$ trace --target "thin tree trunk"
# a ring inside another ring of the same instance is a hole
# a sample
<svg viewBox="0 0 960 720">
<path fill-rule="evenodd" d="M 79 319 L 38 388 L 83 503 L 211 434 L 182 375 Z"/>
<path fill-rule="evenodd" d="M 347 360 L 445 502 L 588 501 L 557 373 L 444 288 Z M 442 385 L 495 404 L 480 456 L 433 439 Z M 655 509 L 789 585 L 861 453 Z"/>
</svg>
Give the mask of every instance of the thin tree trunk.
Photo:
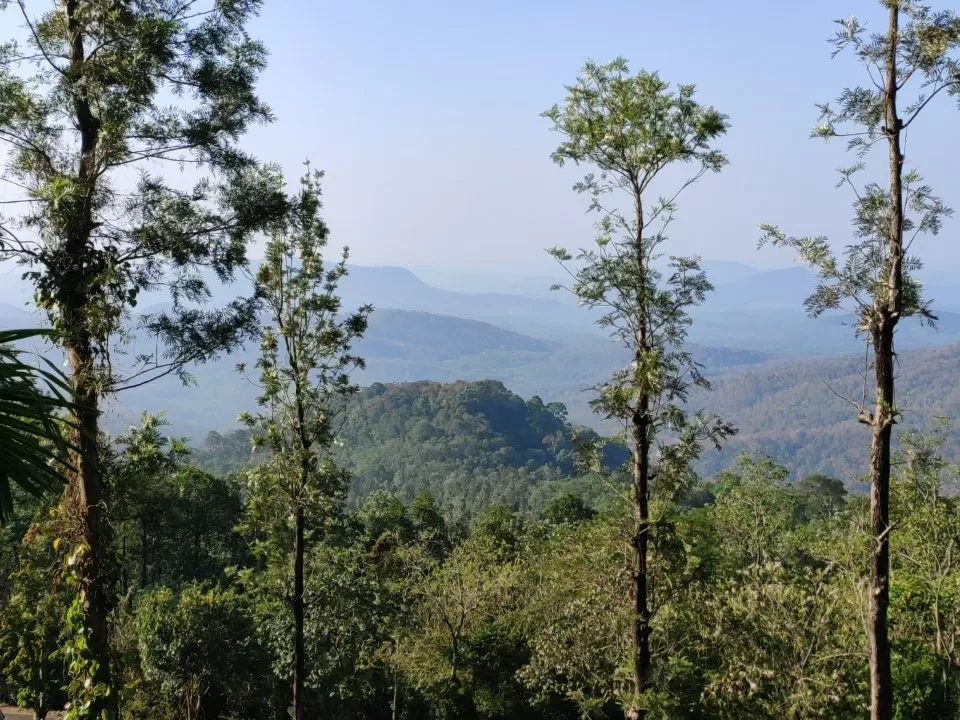
<svg viewBox="0 0 960 720">
<path fill-rule="evenodd" d="M 635 448 L 633 473 L 635 498 L 634 517 L 634 534 L 632 539 L 633 601 L 633 617 L 631 631 L 635 702 L 628 712 L 628 718 L 640 718 L 645 714 L 636 704 L 646 689 L 647 679 L 652 665 L 649 645 L 651 613 L 648 601 L 649 488 L 649 468 L 648 397 L 644 394 L 638 400 L 638 408 L 633 417 L 633 437 Z"/>
<path fill-rule="evenodd" d="M 894 350 L 894 331 L 902 313 L 903 205 L 902 173 L 904 160 L 901 145 L 902 124 L 897 107 L 898 74 L 897 69 L 897 53 L 899 42 L 899 3 L 890 3 L 884 96 L 884 119 L 889 151 L 889 176 L 890 185 L 888 243 L 889 263 L 886 296 L 877 299 L 872 337 L 874 346 L 876 401 L 871 425 L 872 437 L 870 462 L 871 480 L 871 538 L 868 628 L 871 720 L 891 720 L 893 716 L 893 694 L 888 624 L 890 569 L 890 533 L 889 506 L 891 437 L 895 411 Z"/>
<path fill-rule="evenodd" d="M 76 469 L 74 494 L 77 529 L 81 540 L 88 548 L 86 556 L 78 568 L 80 600 L 84 617 L 84 624 L 88 634 L 87 644 L 97 668 L 93 678 L 95 684 L 111 687 L 109 641 L 107 619 L 109 608 L 109 585 L 105 567 L 105 551 L 103 515 L 105 500 L 97 443 L 99 414 L 98 405 L 98 394 L 91 377 L 92 353 L 88 344 L 75 344 L 70 343 L 68 350 L 74 390 L 79 408 L 75 414 L 77 429 L 75 440 L 76 450 L 71 460 Z M 106 698 L 100 698 L 95 702 L 97 718 L 104 709 L 110 718 L 115 717 L 114 693 L 110 692 Z"/>
<path fill-rule="evenodd" d="M 76 469 L 75 506 L 76 520 L 82 541 L 87 545 L 88 554 L 78 569 L 80 595 L 89 650 L 96 665 L 93 681 L 111 689 L 107 696 L 96 698 L 90 711 L 91 716 L 113 718 L 117 715 L 116 696 L 111 681 L 108 625 L 109 587 L 105 561 L 105 491 L 98 448 L 100 391 L 95 374 L 94 340 L 87 329 L 86 314 L 90 312 L 87 294 L 89 273 L 94 272 L 89 252 L 89 240 L 95 225 L 93 218 L 93 199 L 97 184 L 96 155 L 99 141 L 100 125 L 82 88 L 85 58 L 83 29 L 79 19 L 83 13 L 82 0 L 60 0 L 68 29 L 70 45 L 68 78 L 74 86 L 74 105 L 76 125 L 80 135 L 77 182 L 81 195 L 80 205 L 70 219 L 65 239 L 71 263 L 59 288 L 57 297 L 63 328 L 68 335 L 65 345 L 71 369 L 71 379 L 79 408 L 74 415 L 77 427 L 75 451 L 71 458 Z"/>
<path fill-rule="evenodd" d="M 636 389 L 635 406 L 631 423 L 634 446 L 633 468 L 634 482 L 634 533 L 632 541 L 633 616 L 631 626 L 631 642 L 633 653 L 634 699 L 626 714 L 630 720 L 637 720 L 646 714 L 640 706 L 640 698 L 647 688 L 647 682 L 652 663 L 649 644 L 651 612 L 648 600 L 648 574 L 650 446 L 651 434 L 649 411 L 649 389 L 639 385 Z M 634 181 L 635 218 L 636 230 L 634 251 L 638 277 L 640 281 L 635 300 L 636 304 L 637 326 L 635 356 L 638 374 L 648 348 L 647 290 L 645 280 L 648 269 L 645 262 L 643 241 L 644 219 L 640 186 Z"/>
<path fill-rule="evenodd" d="M 302 720 L 303 714 L 303 693 L 305 668 L 304 653 L 304 563 L 305 519 L 303 507 L 298 507 L 296 517 L 296 528 L 294 546 L 294 593 L 293 604 L 294 626 L 294 665 L 293 720 Z"/>
<path fill-rule="evenodd" d="M 303 691 L 305 679 L 304 618 L 304 584 L 305 530 L 305 511 L 303 503 L 311 478 L 313 463 L 312 441 L 306 429 L 305 386 L 304 377 L 301 373 L 295 346 L 291 342 L 288 331 L 284 326 L 282 308 L 275 310 L 278 324 L 284 339 L 288 362 L 294 378 L 294 394 L 297 416 L 295 431 L 300 460 L 300 478 L 292 497 L 296 512 L 294 546 L 294 591 L 293 604 L 294 626 L 293 649 L 293 720 L 303 720 Z"/>
<path fill-rule="evenodd" d="M 305 534 L 305 510 L 303 506 L 303 500 L 310 482 L 312 466 L 312 443 L 306 431 L 306 412 L 303 398 L 306 391 L 301 382 L 301 377 L 296 357 L 288 345 L 288 358 L 295 375 L 295 386 L 297 410 L 297 432 L 301 457 L 300 482 L 294 501 L 296 505 L 296 522 L 294 548 L 294 645 L 293 720 L 303 720 L 303 691 L 305 679 L 304 617 L 304 563 L 306 539 Z"/>
<path fill-rule="evenodd" d="M 875 353 L 877 388 L 877 407 L 872 428 L 871 461 L 871 500 L 870 505 L 871 525 L 870 586 L 868 621 L 871 692 L 871 720 L 891 720 L 893 712 L 893 699 L 888 622 L 890 553 L 889 524 L 890 447 L 892 426 L 888 408 L 893 391 L 892 332 L 875 333 Z"/>
</svg>

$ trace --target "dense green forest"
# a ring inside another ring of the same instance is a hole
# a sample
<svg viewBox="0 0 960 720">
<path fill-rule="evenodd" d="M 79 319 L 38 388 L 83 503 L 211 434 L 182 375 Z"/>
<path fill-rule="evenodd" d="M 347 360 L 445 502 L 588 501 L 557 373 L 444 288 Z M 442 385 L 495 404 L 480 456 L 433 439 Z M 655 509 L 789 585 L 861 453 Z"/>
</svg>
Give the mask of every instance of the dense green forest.
<svg viewBox="0 0 960 720">
<path fill-rule="evenodd" d="M 494 380 L 470 383 L 439 383 L 375 384 L 361 391 L 345 412 L 340 433 L 343 445 L 334 451 L 338 464 L 350 473 L 351 505 L 378 489 L 391 492 L 407 502 L 427 491 L 449 516 L 468 519 L 490 504 L 504 504 L 518 511 L 539 510 L 556 489 L 568 486 L 576 470 L 578 449 L 601 439 L 589 428 L 571 426 L 566 417 L 566 409 L 561 403 L 545 403 L 537 396 L 525 401 Z M 228 475 L 263 459 L 264 452 L 253 452 L 250 431 L 240 430 L 224 434 L 212 431 L 191 455 L 192 461 L 208 472 Z M 614 472 L 624 464 L 627 454 L 623 447 L 612 443 L 604 448 L 603 468 Z"/>
<path fill-rule="evenodd" d="M 308 706 L 313 717 L 394 717 L 400 717 L 573 718 L 614 714 L 621 694 L 624 620 L 620 603 L 628 577 L 623 554 L 630 525 L 627 484 L 608 477 L 602 482 L 563 481 L 533 509 L 521 513 L 496 502 L 467 517 L 422 493 L 408 500 L 376 489 L 343 514 L 308 558 Z M 722 474 L 655 500 L 661 520 L 652 556 L 661 576 L 655 619 L 660 713 L 667 718 L 857 717 L 862 714 L 866 650 L 862 629 L 866 507 L 832 479 L 816 475 L 790 485 L 784 467 L 747 455 Z M 288 624 L 283 610 L 284 568 L 272 565 L 264 541 L 287 524 L 252 498 L 243 474 L 213 475 L 193 463 L 212 454 L 175 445 L 150 418 L 119 440 L 110 458 L 114 489 L 115 652 L 123 674 L 121 714 L 132 719 L 189 715 L 193 706 L 205 717 L 271 717 L 287 708 Z M 954 717 L 960 695 L 954 670 L 960 581 L 951 546 L 960 531 L 956 468 L 938 458 L 939 435 L 908 437 L 894 488 L 894 511 L 900 522 L 894 566 L 893 628 L 899 718 Z M 67 548 L 57 545 L 59 516 L 21 494 L 13 522 L 4 527 L 4 612 L 0 627 L 5 693 L 28 707 L 40 701 L 57 708 L 66 700 L 67 666 L 54 654 L 68 631 L 62 621 L 73 592 L 58 571 Z"/>
<path fill-rule="evenodd" d="M 838 172 L 852 203 L 851 237 L 842 242 L 759 224 L 760 245 L 786 249 L 808 268 L 798 275 L 719 267 L 732 281 L 716 292 L 700 256 L 676 256 L 669 233 L 691 186 L 722 184 L 731 116 L 701 101 L 694 84 L 674 84 L 621 58 L 589 62 L 540 118 L 557 139 L 550 161 L 579 169 L 574 189 L 596 220 L 593 235 L 545 250 L 561 268 L 563 300 L 443 291 L 393 268 L 372 269 L 369 297 L 350 285 L 349 249 L 333 249 L 323 206 L 324 174 L 307 161 L 298 182 L 252 153 L 249 132 L 274 120 L 257 92 L 270 50 L 251 36 L 262 4 L 256 0 L 47 0 L 45 11 L 0 2 L 24 32 L 0 47 L 0 135 L 12 210 L 0 219 L 0 260 L 18 264 L 42 329 L 0 329 L 0 699 L 42 719 L 55 712 L 70 720 L 413 719 L 960 719 L 960 470 L 953 428 L 957 345 L 931 349 L 917 334 L 937 322 L 953 340 L 958 317 L 937 311 L 923 290 L 918 240 L 938 235 L 953 212 L 913 168 L 913 144 L 935 102 L 960 96 L 960 16 L 908 0 L 881 0 L 875 28 L 852 18 L 838 22 L 833 48 L 856 63 L 865 79 L 819 107 L 814 137 L 843 144 L 853 162 Z M 113 406 L 148 399 L 138 421 L 119 428 L 108 416 Z M 197 443 L 156 411 L 167 408 L 208 433 Z M 859 347 L 862 355 L 800 363 L 841 348 Z M 774 299 L 747 300 L 741 291 L 748 285 L 771 289 Z M 783 323 L 797 305 L 811 317 Z M 376 306 L 395 292 L 402 307 Z M 236 424 L 207 422 L 227 411 Z"/>
</svg>

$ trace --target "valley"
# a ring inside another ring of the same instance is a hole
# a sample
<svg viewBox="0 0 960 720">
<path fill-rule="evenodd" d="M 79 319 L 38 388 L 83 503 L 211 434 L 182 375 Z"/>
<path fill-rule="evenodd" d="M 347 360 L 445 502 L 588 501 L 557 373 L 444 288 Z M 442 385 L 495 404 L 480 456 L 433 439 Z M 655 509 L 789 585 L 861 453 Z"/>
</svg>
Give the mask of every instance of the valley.
<svg viewBox="0 0 960 720">
<path fill-rule="evenodd" d="M 705 452 L 699 470 L 707 475 L 729 465 L 738 452 L 765 453 L 789 467 L 794 477 L 826 472 L 856 487 L 866 461 L 864 439 L 848 404 L 832 391 L 859 399 L 864 363 L 861 347 L 846 319 L 838 315 L 815 319 L 805 317 L 800 303 L 815 283 L 811 274 L 801 268 L 762 271 L 736 263 L 704 263 L 717 277 L 717 288 L 697 313 L 689 347 L 713 384 L 712 392 L 695 391 L 689 406 L 710 409 L 739 429 L 722 452 Z M 544 289 L 541 295 L 461 292 L 429 286 L 408 269 L 355 267 L 343 281 L 344 308 L 358 306 L 366 297 L 375 307 L 368 332 L 356 349 L 367 365 L 353 377 L 362 385 L 424 381 L 442 382 L 495 380 L 525 399 L 534 396 L 566 405 L 571 422 L 611 434 L 619 428 L 590 411 L 591 390 L 624 363 L 623 353 L 565 293 Z M 108 402 L 108 425 L 116 432 L 138 422 L 141 409 L 164 413 L 174 432 L 198 442 L 208 431 L 231 432 L 240 412 L 254 406 L 257 390 L 234 369 L 238 362 L 253 363 L 257 349 L 252 346 L 191 370 L 195 384 L 186 386 L 171 377 L 118 396 Z M 960 315 L 940 311 L 938 328 L 906 322 L 898 333 L 902 383 L 911 400 L 899 430 L 928 428 L 938 415 L 960 418 Z M 37 319 L 9 304 L 0 305 L 0 327 L 28 326 Z M 215 289 L 214 301 L 244 291 L 240 283 Z M 945 294 L 944 305 L 960 301 L 960 295 Z M 542 278 L 526 280 L 526 287 L 535 288 Z M 960 458 L 960 444 L 951 447 L 951 454 Z M 947 294 L 950 285 L 938 285 Z"/>
</svg>

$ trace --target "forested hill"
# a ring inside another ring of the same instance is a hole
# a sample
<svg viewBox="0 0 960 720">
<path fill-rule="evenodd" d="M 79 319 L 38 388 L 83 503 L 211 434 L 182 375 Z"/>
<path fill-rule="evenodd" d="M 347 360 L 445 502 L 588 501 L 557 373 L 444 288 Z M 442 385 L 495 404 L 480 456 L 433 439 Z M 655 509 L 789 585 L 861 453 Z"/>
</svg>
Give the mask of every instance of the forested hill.
<svg viewBox="0 0 960 720">
<path fill-rule="evenodd" d="M 370 386 L 351 407 L 343 437 L 349 465 L 357 475 L 357 489 L 365 491 L 380 487 L 395 488 L 409 494 L 426 487 L 442 497 L 446 483 L 460 484 L 444 475 L 451 467 L 464 474 L 467 468 L 481 468 L 483 486 L 495 487 L 497 481 L 489 474 L 495 467 L 526 468 L 548 467 L 568 470 L 569 444 L 550 445 L 571 432 L 564 406 L 554 400 L 578 397 L 581 404 L 590 394 L 561 383 L 552 396 L 540 381 L 543 394 L 526 402 L 497 381 L 445 383 L 421 382 Z M 864 359 L 863 355 L 804 361 L 778 360 L 712 371 L 712 391 L 694 393 L 689 404 L 717 414 L 740 429 L 721 452 L 707 450 L 698 470 L 707 476 L 732 465 L 738 452 L 763 452 L 789 468 L 794 479 L 821 472 L 854 484 L 866 467 L 868 443 L 864 441 L 865 428 L 856 421 L 851 405 L 836 394 L 859 400 L 863 385 Z M 910 429 L 926 430 L 941 417 L 960 418 L 960 346 L 954 345 L 901 353 L 898 377 L 903 415 L 895 430 L 895 437 Z M 960 460 L 960 437 L 954 431 L 944 451 Z M 502 479 L 508 485 L 516 483 L 516 474 L 507 473 Z M 498 497 L 519 498 L 517 487 Z M 519 383 L 521 393 L 538 383 Z M 599 418 L 594 416 L 595 425 L 608 432 Z"/>
<path fill-rule="evenodd" d="M 851 482 L 867 468 L 868 430 L 856 421 L 853 407 L 839 395 L 859 401 L 863 392 L 864 359 L 862 355 L 802 362 L 784 360 L 714 373 L 712 392 L 697 392 L 691 399 L 692 404 L 710 409 L 736 425 L 740 431 L 723 452 L 708 452 L 703 455 L 702 471 L 710 473 L 729 466 L 738 451 L 763 451 L 788 467 L 795 478 L 822 472 Z M 939 417 L 960 418 L 960 345 L 901 352 L 897 374 L 897 394 L 902 415 L 894 429 L 895 438 L 909 429 L 927 430 Z M 960 459 L 960 437 L 954 427 L 945 450 L 952 459 Z"/>
<path fill-rule="evenodd" d="M 570 474 L 574 424 L 567 418 L 567 407 L 554 399 L 585 395 L 561 384 L 556 395 L 532 396 L 527 401 L 499 381 L 442 382 L 373 383 L 352 401 L 343 426 L 341 458 L 354 475 L 354 498 L 381 487 L 410 498 L 427 488 L 445 507 L 469 514 L 490 502 L 503 501 L 517 508 L 528 508 L 531 489 Z M 731 465 L 738 451 L 763 452 L 788 467 L 795 479 L 821 472 L 854 484 L 866 466 L 865 430 L 852 416 L 852 408 L 832 391 L 858 398 L 862 388 L 863 356 L 807 361 L 774 361 L 713 372 L 713 390 L 692 395 L 690 404 L 716 413 L 740 429 L 721 452 L 705 451 L 698 469 L 706 476 Z M 910 398 L 896 432 L 928 428 L 939 416 L 960 417 L 960 345 L 902 353 L 899 383 L 903 396 Z M 210 433 L 197 453 L 199 462 L 211 470 L 224 473 L 250 461 L 250 439 L 243 433 Z M 945 451 L 960 460 L 960 445 L 955 432 Z"/>
<path fill-rule="evenodd" d="M 545 402 L 536 396 L 526 400 L 506 389 L 501 382 L 489 381 L 441 383 L 424 381 L 398 384 L 376 383 L 364 389 L 348 408 L 341 433 L 340 461 L 353 474 L 352 493 L 358 499 L 377 489 L 386 489 L 408 499 L 427 489 L 441 505 L 457 514 L 470 515 L 497 501 L 523 509 L 538 501 L 535 489 L 573 473 L 575 438 L 596 439 L 594 431 L 570 425 L 564 405 Z M 212 471 L 223 472 L 238 468 L 251 460 L 249 437 L 243 431 L 223 435 L 212 431 L 196 454 L 197 462 Z M 625 451 L 610 447 L 605 458 L 609 467 L 619 466 L 626 458 Z"/>
<path fill-rule="evenodd" d="M 545 353 L 554 349 L 555 343 L 523 335 L 478 321 L 424 312 L 379 309 L 372 314 L 367 334 L 359 345 L 365 359 L 389 360 L 402 358 L 407 363 L 434 364 L 465 355 L 493 352 L 518 352 Z"/>
</svg>

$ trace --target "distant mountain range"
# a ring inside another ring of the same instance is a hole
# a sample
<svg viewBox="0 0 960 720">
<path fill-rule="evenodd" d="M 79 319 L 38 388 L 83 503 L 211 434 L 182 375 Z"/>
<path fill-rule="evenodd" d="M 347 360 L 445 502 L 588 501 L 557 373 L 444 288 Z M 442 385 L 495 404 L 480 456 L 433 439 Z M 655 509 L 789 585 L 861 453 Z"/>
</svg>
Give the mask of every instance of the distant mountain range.
<svg viewBox="0 0 960 720">
<path fill-rule="evenodd" d="M 514 275 L 499 280 L 476 271 L 424 270 L 449 289 L 461 281 L 468 291 L 438 288 L 425 282 L 409 270 L 397 267 L 352 266 L 341 287 L 345 309 L 369 303 L 379 310 L 402 310 L 424 312 L 478 321 L 540 340 L 564 341 L 583 336 L 603 336 L 595 324 L 598 314 L 578 307 L 574 298 L 564 291 L 549 292 L 553 276 L 529 278 Z M 861 347 L 847 323 L 850 317 L 840 312 L 815 320 L 807 318 L 801 305 L 816 285 L 816 277 L 802 266 L 764 271 L 738 263 L 710 261 L 703 264 L 715 287 L 704 306 L 694 310 L 695 323 L 690 334 L 691 341 L 706 346 L 733 347 L 790 357 L 834 356 L 857 351 Z M 938 330 L 923 328 L 914 320 L 904 320 L 897 343 L 904 349 L 960 343 L 960 285 L 941 275 L 928 282 L 927 294 L 936 300 L 935 307 L 941 320 Z M 31 290 L 7 267 L 0 286 L 0 302 L 22 307 Z M 224 286 L 212 282 L 214 305 L 250 292 L 248 280 Z M 142 296 L 140 307 L 146 309 L 167 299 L 160 294 Z M 513 287 L 517 292 L 478 292 L 484 287 L 496 288 Z M 4 311 L 0 310 L 0 324 L 4 324 Z"/>
<path fill-rule="evenodd" d="M 508 331 L 486 323 L 447 316 L 403 310 L 384 310 L 373 313 L 367 335 L 354 350 L 366 360 L 366 369 L 355 376 L 358 383 L 419 381 L 498 380 L 525 397 L 540 395 L 547 401 L 562 401 L 569 406 L 571 421 L 595 426 L 599 420 L 589 411 L 589 389 L 610 375 L 612 371 L 629 361 L 615 345 L 594 337 L 572 338 L 565 342 L 543 340 Z M 200 438 L 209 430 L 231 428 L 241 410 L 253 408 L 257 390 L 233 369 L 239 361 L 252 365 L 256 358 L 256 348 L 252 346 L 213 363 L 192 368 L 196 385 L 188 387 L 166 379 L 121 394 L 109 403 L 113 427 L 123 427 L 134 421 L 142 408 L 165 411 L 177 432 Z M 703 363 L 715 368 L 760 363 L 770 360 L 771 356 L 759 352 L 692 346 L 692 351 Z"/>
<path fill-rule="evenodd" d="M 700 345 L 743 349 L 789 357 L 822 357 L 857 352 L 863 343 L 854 338 L 848 314 L 833 313 L 818 319 L 806 317 L 802 303 L 815 287 L 816 277 L 803 267 L 763 271 L 736 263 L 711 262 L 704 265 L 715 286 L 705 305 L 693 311 L 695 322 L 689 340 Z M 603 335 L 594 323 L 600 313 L 578 308 L 572 296 L 562 291 L 550 294 L 546 286 L 540 296 L 528 294 L 474 293 L 444 290 L 428 285 L 411 272 L 401 268 L 375 268 L 354 267 L 342 286 L 345 308 L 369 302 L 377 308 L 428 312 L 475 320 L 540 339 L 567 342 L 577 337 Z M 960 343 L 960 314 L 949 309 L 955 307 L 960 311 L 960 286 L 942 282 L 929 288 L 941 301 L 936 309 L 941 320 L 937 329 L 924 328 L 914 318 L 902 322 L 897 343 L 902 350 Z"/>
<path fill-rule="evenodd" d="M 764 271 L 737 263 L 704 263 L 717 288 L 696 312 L 690 347 L 714 379 L 714 393 L 693 397 L 693 403 L 719 412 L 741 428 L 741 434 L 724 454 L 710 454 L 705 469 L 720 467 L 738 449 L 770 449 L 801 473 L 821 470 L 849 475 L 862 466 L 863 438 L 849 418 L 848 408 L 824 387 L 822 380 L 846 389 L 862 369 L 863 343 L 854 338 L 848 317 L 837 313 L 815 320 L 805 317 L 801 304 L 815 284 L 815 277 L 801 267 Z M 407 269 L 391 267 L 353 267 L 341 286 L 345 309 L 371 302 L 375 307 L 367 337 L 355 348 L 367 361 L 367 369 L 356 378 L 361 383 L 428 380 L 443 381 L 495 379 L 526 398 L 534 395 L 568 404 L 571 421 L 603 428 L 603 421 L 589 412 L 590 389 L 631 359 L 594 324 L 592 315 L 579 307 L 568 294 L 535 290 L 542 277 L 525 284 L 515 276 L 492 286 L 518 288 L 523 292 L 464 292 L 432 286 Z M 169 378 L 119 396 L 108 404 L 108 422 L 114 430 L 135 422 L 141 410 L 165 411 L 176 432 L 198 438 L 211 429 L 230 430 L 240 410 L 252 408 L 257 391 L 233 369 L 237 362 L 255 360 L 254 346 L 193 371 L 198 384 L 186 388 Z M 898 332 L 897 345 L 903 354 L 902 396 L 920 405 L 915 417 L 921 425 L 936 413 L 960 416 L 960 346 L 960 307 L 960 286 L 944 276 L 928 283 L 930 294 L 939 299 L 939 330 L 931 330 L 907 320 Z M 25 287 L 8 272 L 0 286 L 0 327 L 36 326 L 42 319 L 24 309 Z M 213 303 L 221 303 L 250 289 L 241 283 L 214 287 Z M 149 312 L 164 300 L 160 295 L 143 298 L 140 307 Z M 456 275 L 434 271 L 435 280 L 456 287 Z M 474 273 L 470 289 L 483 289 L 482 277 Z"/>
</svg>

